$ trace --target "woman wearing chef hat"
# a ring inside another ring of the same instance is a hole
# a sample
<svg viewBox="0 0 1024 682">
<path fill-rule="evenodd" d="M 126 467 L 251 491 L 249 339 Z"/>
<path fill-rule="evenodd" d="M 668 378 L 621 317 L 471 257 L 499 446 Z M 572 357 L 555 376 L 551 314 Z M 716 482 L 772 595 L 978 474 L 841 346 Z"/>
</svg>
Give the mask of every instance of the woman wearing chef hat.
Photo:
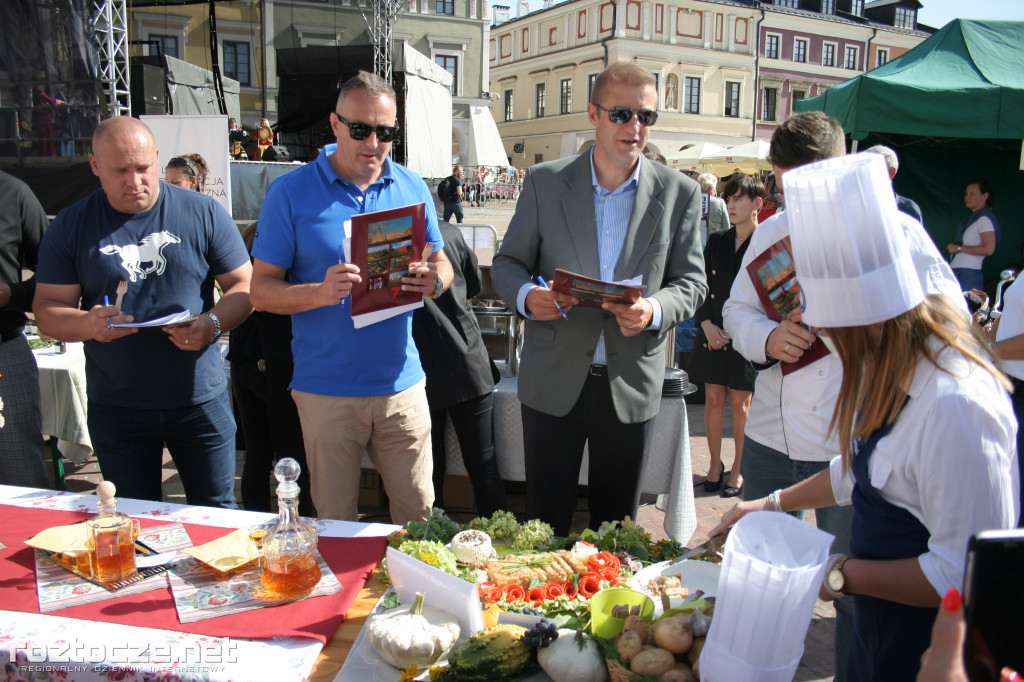
<svg viewBox="0 0 1024 682">
<path fill-rule="evenodd" d="M 895 205 L 882 157 L 863 154 L 832 159 L 791 170 L 783 177 L 795 268 L 803 302 L 802 323 L 822 329 L 823 340 L 843 361 L 843 381 L 831 425 L 842 446 L 842 455 L 833 460 L 829 470 L 763 499 L 743 502 L 725 514 L 713 536 L 752 510 L 791 511 L 848 503 L 854 507 L 850 557 L 835 554 L 828 562 L 821 598 L 854 595 L 856 640 L 851 644 L 851 680 L 913 680 L 925 651 L 941 597 L 952 587 L 961 588 L 968 540 L 978 530 L 1015 527 L 1019 511 L 1015 420 L 1006 391 L 1009 383 L 993 364 L 983 337 L 963 312 L 944 296 L 925 295 L 906 232 Z"/>
</svg>

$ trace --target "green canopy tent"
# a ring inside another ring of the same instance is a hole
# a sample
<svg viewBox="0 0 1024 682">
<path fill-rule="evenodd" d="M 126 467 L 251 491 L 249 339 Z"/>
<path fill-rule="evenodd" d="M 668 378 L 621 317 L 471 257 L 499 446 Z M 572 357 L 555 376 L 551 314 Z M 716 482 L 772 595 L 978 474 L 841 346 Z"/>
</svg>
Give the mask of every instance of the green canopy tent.
<svg viewBox="0 0 1024 682">
<path fill-rule="evenodd" d="M 959 20 L 954 20 L 912 50 L 882 66 L 827 90 L 823 95 L 797 102 L 796 111 L 822 110 L 839 121 L 861 150 L 878 143 L 895 148 L 900 158 L 900 169 L 895 180 L 895 190 L 921 204 L 926 226 L 941 249 L 953 238 L 956 225 L 968 215 L 961 198 L 969 178 L 986 177 L 993 185 L 1003 237 L 994 255 L 984 261 L 987 280 L 995 279 L 1002 268 L 1022 262 L 1021 247 L 1024 236 L 1024 176 L 1021 144 L 1024 139 L 1024 22 Z"/>
</svg>

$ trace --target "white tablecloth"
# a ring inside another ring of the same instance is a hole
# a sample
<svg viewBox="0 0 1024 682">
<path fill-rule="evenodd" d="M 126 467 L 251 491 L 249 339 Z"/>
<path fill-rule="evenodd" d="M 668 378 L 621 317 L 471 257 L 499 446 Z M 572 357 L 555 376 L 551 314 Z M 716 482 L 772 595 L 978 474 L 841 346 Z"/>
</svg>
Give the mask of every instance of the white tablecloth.
<svg viewBox="0 0 1024 682">
<path fill-rule="evenodd" d="M 683 398 L 663 398 L 654 426 L 654 435 L 649 447 L 647 465 L 642 484 L 642 492 L 659 494 L 658 507 L 665 512 L 664 530 L 672 538 L 685 544 L 696 530 L 697 522 L 692 482 L 687 413 Z M 501 474 L 504 480 L 525 481 L 524 450 L 520 403 L 517 397 L 517 377 L 501 378 L 498 385 L 494 403 L 495 443 Z M 447 474 L 466 475 L 454 429 L 449 425 L 447 432 L 448 461 Z M 585 452 L 579 480 L 580 484 L 586 485 L 590 456 Z"/>
<path fill-rule="evenodd" d="M 312 638 L 282 637 L 266 640 L 210 637 L 170 631 L 65 618 L 59 616 L 0 610 L 0 671 L 10 663 L 22 675 L 11 679 L 107 680 L 110 666 L 128 667 L 131 671 L 118 679 L 199 680 L 303 680 L 309 675 L 323 645 Z M 272 518 L 274 514 L 141 501 L 119 497 L 119 510 L 131 516 L 239 529 Z M 0 485 L 0 504 L 71 511 L 96 511 L 96 496 Z M 320 534 L 329 537 L 361 537 L 386 535 L 399 527 L 388 524 L 369 524 L 319 519 L 314 522 Z M 19 670 L 26 662 L 39 668 L 31 671 Z M 12 654 L 18 654 L 18 663 L 12 663 Z"/>
<path fill-rule="evenodd" d="M 58 438 L 58 446 L 62 454 L 78 464 L 84 463 L 92 453 L 92 445 L 87 426 L 87 400 L 84 351 L 82 343 L 66 343 L 67 353 L 59 354 L 56 346 L 33 351 L 39 370 L 39 381 L 41 393 L 42 421 L 43 434 Z"/>
</svg>

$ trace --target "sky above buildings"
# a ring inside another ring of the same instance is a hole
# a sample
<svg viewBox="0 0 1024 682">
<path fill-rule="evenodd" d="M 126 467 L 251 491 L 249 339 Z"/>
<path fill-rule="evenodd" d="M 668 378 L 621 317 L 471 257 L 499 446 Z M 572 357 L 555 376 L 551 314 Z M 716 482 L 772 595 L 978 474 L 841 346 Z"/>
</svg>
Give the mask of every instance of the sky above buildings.
<svg viewBox="0 0 1024 682">
<path fill-rule="evenodd" d="M 978 19 L 989 19 L 1024 20 L 1024 0 L 920 0 L 923 5 L 919 13 L 919 22 L 939 28 L 955 18 Z M 512 17 L 518 16 L 519 0 L 503 0 L 497 4 L 510 5 Z M 530 0 L 530 10 L 534 11 L 543 8 L 543 0 Z"/>
</svg>

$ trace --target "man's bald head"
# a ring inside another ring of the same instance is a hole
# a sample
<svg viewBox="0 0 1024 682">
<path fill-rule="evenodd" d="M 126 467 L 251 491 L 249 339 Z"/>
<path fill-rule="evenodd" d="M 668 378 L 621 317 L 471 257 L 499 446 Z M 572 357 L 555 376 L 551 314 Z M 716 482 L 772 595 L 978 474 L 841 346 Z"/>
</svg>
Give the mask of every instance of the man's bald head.
<svg viewBox="0 0 1024 682">
<path fill-rule="evenodd" d="M 132 214 L 141 213 L 153 207 L 159 197 L 159 174 L 158 151 L 155 139 L 149 128 L 138 119 L 122 116 L 105 120 L 98 125 L 93 135 L 90 164 L 95 175 L 99 178 L 110 205 L 118 212 Z"/>
<path fill-rule="evenodd" d="M 140 120 L 126 116 L 118 116 L 102 121 L 96 128 L 92 137 L 92 145 L 94 149 L 115 136 L 128 137 L 133 137 L 137 136 L 156 147 L 156 142 L 151 130 Z"/>
</svg>

